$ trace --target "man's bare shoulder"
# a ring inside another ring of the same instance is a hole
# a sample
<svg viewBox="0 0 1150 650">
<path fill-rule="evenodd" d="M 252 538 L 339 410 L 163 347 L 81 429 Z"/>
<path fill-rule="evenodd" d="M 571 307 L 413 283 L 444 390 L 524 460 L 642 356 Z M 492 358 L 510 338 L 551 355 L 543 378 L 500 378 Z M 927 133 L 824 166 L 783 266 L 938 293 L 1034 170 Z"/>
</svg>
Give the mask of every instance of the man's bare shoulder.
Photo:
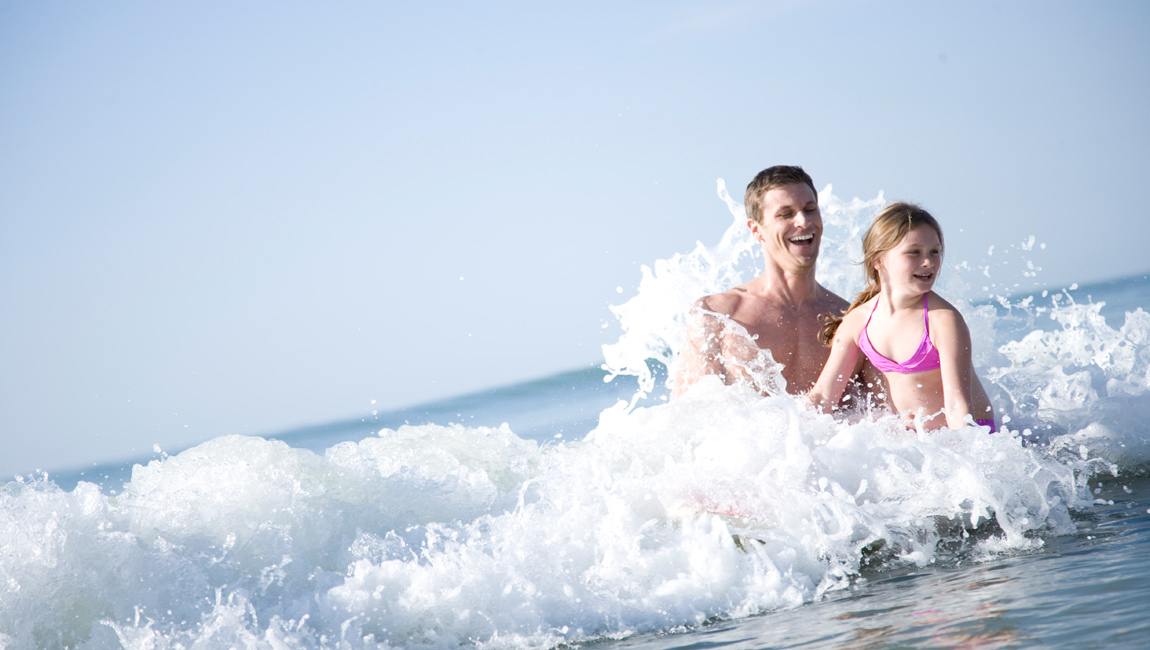
<svg viewBox="0 0 1150 650">
<path fill-rule="evenodd" d="M 695 303 L 697 307 L 734 318 L 778 310 L 790 304 L 783 298 L 764 292 L 752 282 L 728 290 L 721 293 L 706 296 Z M 806 308 L 822 313 L 832 313 L 839 315 L 849 307 L 849 302 L 819 285 L 812 299 L 805 301 Z"/>
<path fill-rule="evenodd" d="M 735 315 L 751 295 L 744 285 L 730 289 L 721 293 L 706 296 L 696 301 L 696 306 L 705 310 L 725 315 L 729 317 Z"/>
<path fill-rule="evenodd" d="M 824 307 L 829 311 L 834 311 L 837 315 L 843 312 L 849 307 L 850 303 L 833 292 L 820 285 L 819 288 L 818 300 L 820 307 Z"/>
</svg>

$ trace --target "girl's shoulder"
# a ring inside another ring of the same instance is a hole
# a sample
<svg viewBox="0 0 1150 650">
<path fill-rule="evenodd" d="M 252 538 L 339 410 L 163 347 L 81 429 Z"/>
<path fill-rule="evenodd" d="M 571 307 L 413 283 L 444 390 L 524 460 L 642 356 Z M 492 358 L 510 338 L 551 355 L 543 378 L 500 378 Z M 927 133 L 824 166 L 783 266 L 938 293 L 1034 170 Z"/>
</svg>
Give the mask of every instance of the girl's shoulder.
<svg viewBox="0 0 1150 650">
<path fill-rule="evenodd" d="M 955 306 L 935 292 L 931 291 L 926 294 L 927 298 L 926 306 L 931 317 L 940 316 L 955 316 L 961 319 L 961 314 Z"/>
<path fill-rule="evenodd" d="M 851 310 L 844 315 L 840 327 L 840 331 L 846 332 L 850 332 L 852 338 L 857 338 L 857 334 L 864 326 L 868 319 L 875 304 L 875 302 L 880 298 L 876 295 L 870 299 Z"/>
<path fill-rule="evenodd" d="M 951 330 L 966 330 L 966 325 L 963 316 L 955 306 L 931 290 L 927 295 L 928 320 L 932 331 L 936 331 L 943 328 Z"/>
</svg>

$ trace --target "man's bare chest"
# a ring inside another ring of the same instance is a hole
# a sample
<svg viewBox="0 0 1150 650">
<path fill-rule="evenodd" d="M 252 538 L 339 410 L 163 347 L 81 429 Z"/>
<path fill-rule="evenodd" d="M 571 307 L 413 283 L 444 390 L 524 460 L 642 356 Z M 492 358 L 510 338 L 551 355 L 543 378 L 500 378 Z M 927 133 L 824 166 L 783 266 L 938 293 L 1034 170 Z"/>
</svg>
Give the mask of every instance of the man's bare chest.
<svg viewBox="0 0 1150 650">
<path fill-rule="evenodd" d="M 822 347 L 817 340 L 817 331 L 821 324 L 818 311 L 811 309 L 782 309 L 757 310 L 754 314 L 741 314 L 743 319 L 736 317 L 751 336 L 759 348 L 772 350 L 776 359 L 782 361 L 781 357 L 808 356 Z"/>
</svg>

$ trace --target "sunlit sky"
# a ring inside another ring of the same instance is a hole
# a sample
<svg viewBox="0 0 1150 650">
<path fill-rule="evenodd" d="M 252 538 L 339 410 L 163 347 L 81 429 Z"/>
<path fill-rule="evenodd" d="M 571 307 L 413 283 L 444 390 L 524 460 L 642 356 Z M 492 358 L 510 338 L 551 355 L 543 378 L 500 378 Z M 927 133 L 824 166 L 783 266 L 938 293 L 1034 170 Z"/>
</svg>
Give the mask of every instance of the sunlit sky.
<svg viewBox="0 0 1150 650">
<path fill-rule="evenodd" d="M 633 296 L 641 265 L 717 240 L 732 218 L 714 192 L 719 177 L 738 195 L 757 171 L 774 163 L 800 164 L 838 196 L 920 201 L 947 226 L 948 256 L 978 259 L 989 248 L 1037 236 L 1046 246 L 1041 280 L 1055 286 L 1145 272 L 1150 224 L 1141 191 L 1149 174 L 1150 4 L 1142 2 L 428 2 L 0 2 L 0 476 L 81 466 L 191 445 L 227 433 L 261 434 L 360 415 L 600 363 L 600 346 L 619 335 L 607 306 Z"/>
</svg>

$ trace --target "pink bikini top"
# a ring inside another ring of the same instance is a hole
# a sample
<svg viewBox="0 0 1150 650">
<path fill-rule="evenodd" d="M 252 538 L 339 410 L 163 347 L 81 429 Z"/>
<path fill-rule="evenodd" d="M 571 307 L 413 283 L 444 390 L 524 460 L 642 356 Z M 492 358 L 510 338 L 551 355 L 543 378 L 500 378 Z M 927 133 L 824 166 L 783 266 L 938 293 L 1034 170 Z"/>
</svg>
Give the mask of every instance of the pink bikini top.
<svg viewBox="0 0 1150 650">
<path fill-rule="evenodd" d="M 922 341 L 915 352 L 906 362 L 900 363 L 892 361 L 875 350 L 869 339 L 867 332 L 867 327 L 878 303 L 877 299 L 866 324 L 859 334 L 858 347 L 878 370 L 885 373 L 890 372 L 905 374 L 932 370 L 940 368 L 940 361 L 939 354 L 929 337 L 929 324 L 927 316 L 927 295 L 923 293 L 923 313 L 925 330 Z"/>
</svg>

